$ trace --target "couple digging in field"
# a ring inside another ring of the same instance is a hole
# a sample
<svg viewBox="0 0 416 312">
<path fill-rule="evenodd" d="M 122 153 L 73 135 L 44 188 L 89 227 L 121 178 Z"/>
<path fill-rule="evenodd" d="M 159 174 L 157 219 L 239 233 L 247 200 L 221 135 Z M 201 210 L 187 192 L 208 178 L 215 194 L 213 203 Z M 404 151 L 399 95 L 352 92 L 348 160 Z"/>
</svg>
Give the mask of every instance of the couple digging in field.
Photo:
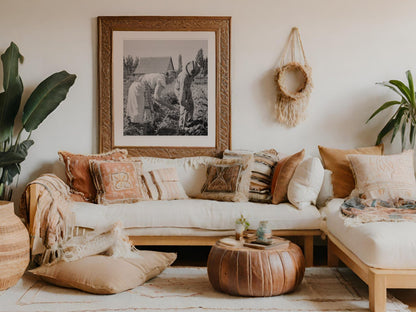
<svg viewBox="0 0 416 312">
<path fill-rule="evenodd" d="M 200 67 L 195 61 L 191 61 L 185 66 L 185 70 L 180 72 L 177 76 L 175 71 L 171 70 L 165 73 L 152 73 L 141 75 L 135 75 L 135 80 L 131 85 L 128 91 L 127 106 L 127 115 L 132 123 L 144 127 L 144 134 L 154 134 L 155 128 L 154 122 L 155 116 L 154 104 L 164 105 L 161 95 L 167 85 L 175 81 L 174 91 L 179 103 L 179 113 L 178 132 L 183 134 L 186 127 L 193 121 L 194 105 L 192 96 L 191 85 L 194 78 L 200 71 Z"/>
</svg>

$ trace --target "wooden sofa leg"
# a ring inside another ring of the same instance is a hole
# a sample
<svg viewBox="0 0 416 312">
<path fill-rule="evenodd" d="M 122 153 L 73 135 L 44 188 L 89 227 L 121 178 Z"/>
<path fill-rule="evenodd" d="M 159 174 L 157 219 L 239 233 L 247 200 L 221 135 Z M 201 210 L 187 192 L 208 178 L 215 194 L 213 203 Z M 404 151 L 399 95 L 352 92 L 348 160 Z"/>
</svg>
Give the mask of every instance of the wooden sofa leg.
<svg viewBox="0 0 416 312">
<path fill-rule="evenodd" d="M 387 293 L 386 288 L 386 283 L 385 276 L 376 273 L 370 270 L 368 275 L 369 279 L 368 278 L 369 296 L 369 304 L 371 312 L 385 312 L 386 308 L 386 297 Z"/>
<path fill-rule="evenodd" d="M 327 257 L 328 267 L 338 267 L 339 265 L 339 258 L 335 255 L 334 250 L 336 247 L 330 239 L 328 237 L 327 244 Z"/>
<path fill-rule="evenodd" d="M 305 262 L 305 266 L 308 267 L 312 267 L 313 265 L 313 253 L 314 255 L 313 246 L 313 236 L 305 236 L 304 239 L 304 248 Z"/>
</svg>

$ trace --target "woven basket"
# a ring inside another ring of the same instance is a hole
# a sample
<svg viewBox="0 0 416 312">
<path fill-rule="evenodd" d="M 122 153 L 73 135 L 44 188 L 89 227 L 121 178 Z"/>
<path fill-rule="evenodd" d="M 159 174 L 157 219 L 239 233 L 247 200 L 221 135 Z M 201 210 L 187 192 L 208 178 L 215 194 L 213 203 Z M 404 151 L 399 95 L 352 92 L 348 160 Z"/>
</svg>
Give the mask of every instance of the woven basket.
<svg viewBox="0 0 416 312">
<path fill-rule="evenodd" d="M 14 213 L 14 206 L 12 202 L 0 201 L 0 290 L 4 290 L 15 285 L 24 273 L 29 262 L 29 236 L 26 228 L 18 217 Z"/>
</svg>

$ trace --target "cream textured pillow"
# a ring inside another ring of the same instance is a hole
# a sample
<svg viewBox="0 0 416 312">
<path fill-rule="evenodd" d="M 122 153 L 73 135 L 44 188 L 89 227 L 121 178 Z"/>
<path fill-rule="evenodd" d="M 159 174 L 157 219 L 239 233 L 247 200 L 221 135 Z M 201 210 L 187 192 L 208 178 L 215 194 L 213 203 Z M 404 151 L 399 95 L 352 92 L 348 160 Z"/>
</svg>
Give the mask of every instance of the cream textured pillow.
<svg viewBox="0 0 416 312">
<path fill-rule="evenodd" d="M 324 168 L 332 171 L 332 180 L 334 197 L 339 198 L 343 198 L 348 196 L 354 188 L 354 178 L 348 162 L 347 155 L 354 154 L 382 155 L 384 148 L 383 144 L 377 146 L 365 147 L 346 150 L 323 147 L 324 146 L 318 146 L 319 152 L 321 156 Z"/>
<path fill-rule="evenodd" d="M 158 199 L 163 200 L 188 199 L 186 193 L 179 180 L 177 173 L 176 168 L 164 168 L 150 171 L 150 174 L 154 183 L 156 186 L 159 193 Z"/>
<path fill-rule="evenodd" d="M 176 260 L 176 254 L 142 250 L 139 258 L 116 258 L 100 255 L 91 256 L 71 262 L 62 261 L 50 266 L 45 265 L 29 271 L 43 280 L 58 286 L 77 289 L 96 294 L 114 294 L 134 288 L 140 285 L 159 274 L 168 266 Z"/>
<path fill-rule="evenodd" d="M 312 157 L 305 160 L 298 165 L 290 181 L 288 186 L 288 190 L 287 194 L 289 202 L 298 208 L 301 209 L 310 204 L 316 204 L 317 197 L 321 188 L 324 176 L 324 170 L 320 160 L 316 157 Z"/>
<path fill-rule="evenodd" d="M 207 169 L 207 177 L 204 185 L 202 188 L 199 198 L 223 201 L 228 201 L 241 202 L 248 201 L 248 196 L 250 184 L 251 170 L 253 159 L 253 155 L 244 155 L 238 158 L 226 159 L 220 159 L 214 162 L 216 164 L 209 165 Z"/>
<path fill-rule="evenodd" d="M 366 155 L 347 155 L 355 178 L 356 187 L 350 196 L 363 196 L 368 199 L 379 199 L 384 200 L 400 198 L 407 199 L 416 199 L 416 182 L 414 173 L 413 156 L 413 150 L 409 150 L 400 154 L 380 156 Z"/>
</svg>

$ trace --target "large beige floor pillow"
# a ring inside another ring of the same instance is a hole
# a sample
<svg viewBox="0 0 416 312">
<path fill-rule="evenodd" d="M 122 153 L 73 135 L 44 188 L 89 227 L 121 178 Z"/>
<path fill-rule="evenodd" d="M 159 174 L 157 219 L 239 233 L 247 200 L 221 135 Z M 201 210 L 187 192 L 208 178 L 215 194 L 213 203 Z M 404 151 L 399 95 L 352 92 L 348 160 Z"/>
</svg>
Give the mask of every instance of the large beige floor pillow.
<svg viewBox="0 0 416 312">
<path fill-rule="evenodd" d="M 169 253 L 149 251 L 140 251 L 140 257 L 136 258 L 117 258 L 100 255 L 91 256 L 76 261 L 70 262 L 62 261 L 54 265 L 48 266 L 45 265 L 29 271 L 43 280 L 52 284 L 63 287 L 79 289 L 88 292 L 96 294 L 113 294 L 125 291 L 136 287 L 161 273 L 164 269 L 175 261 L 177 257 L 175 253 Z"/>
</svg>

